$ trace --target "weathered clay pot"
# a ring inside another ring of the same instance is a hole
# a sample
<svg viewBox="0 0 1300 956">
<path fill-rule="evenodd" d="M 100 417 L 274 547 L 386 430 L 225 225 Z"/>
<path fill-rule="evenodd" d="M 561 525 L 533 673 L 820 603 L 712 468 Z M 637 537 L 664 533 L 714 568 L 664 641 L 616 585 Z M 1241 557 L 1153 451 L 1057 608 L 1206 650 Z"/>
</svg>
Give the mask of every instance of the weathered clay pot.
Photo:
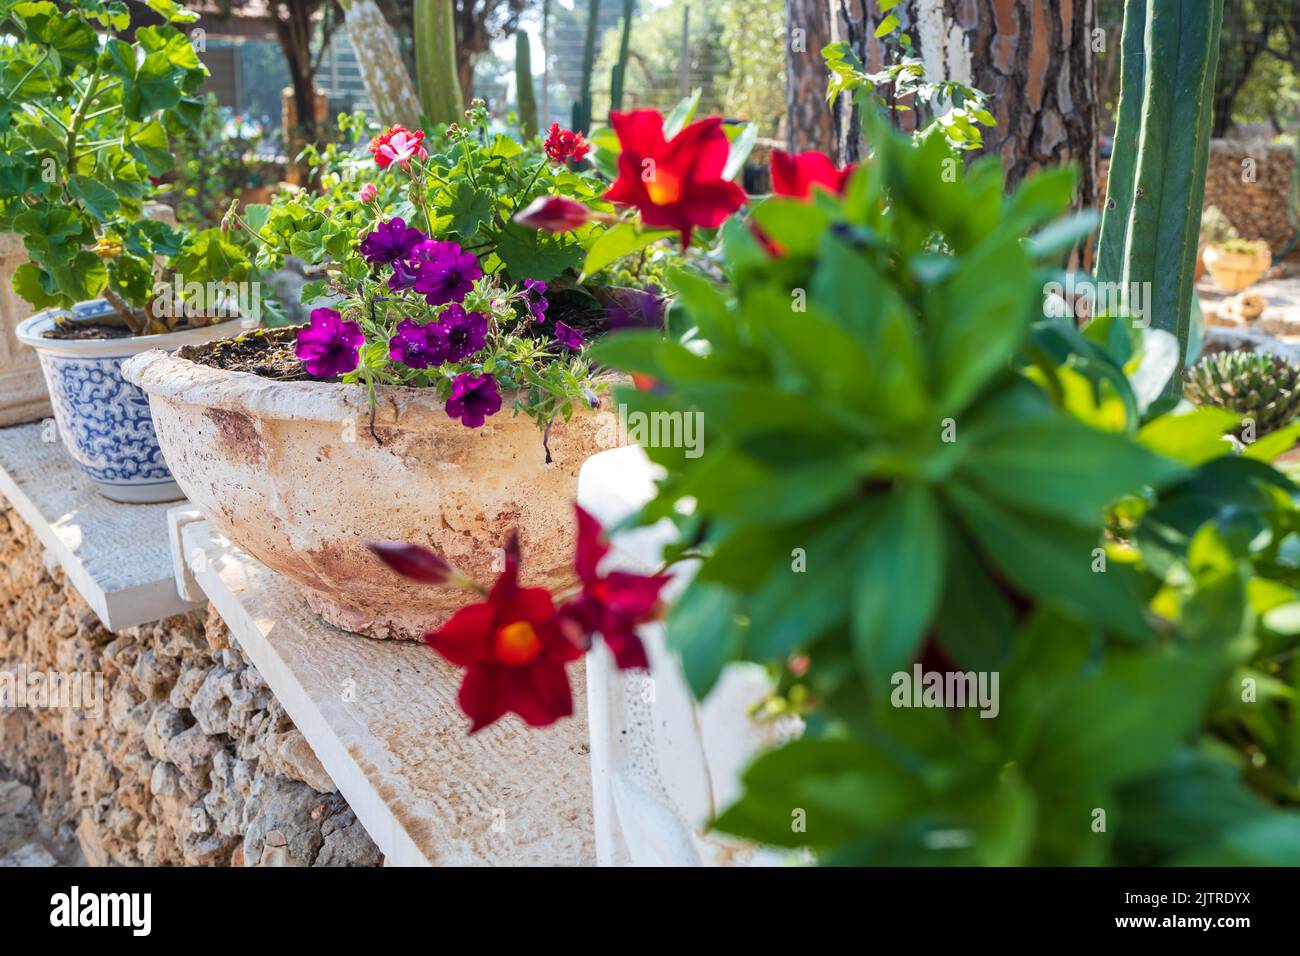
<svg viewBox="0 0 1300 956">
<path fill-rule="evenodd" d="M 597 416 L 576 409 L 570 422 L 556 421 L 548 436 L 552 462 L 547 464 L 542 434 L 530 418 L 510 416 L 508 403 L 481 428 L 471 429 L 450 418 L 432 390 L 380 387 L 373 438 L 365 388 L 321 382 L 276 382 L 247 373 L 220 370 L 161 352 L 149 352 L 126 362 L 124 374 L 148 393 L 158 437 L 171 470 L 189 498 L 233 543 L 301 586 L 311 608 L 335 626 L 372 636 L 417 639 L 474 597 L 463 590 L 417 585 L 395 575 L 368 552 L 366 541 L 402 541 L 426 544 L 475 580 L 489 585 L 501 570 L 501 547 L 512 527 L 520 531 L 523 584 L 559 588 L 573 581 L 574 509 L 578 471 L 588 457 L 619 442 L 612 414 Z"/>
<path fill-rule="evenodd" d="M 1215 283 L 1220 289 L 1232 293 L 1240 292 L 1251 286 L 1271 265 L 1271 254 L 1268 245 L 1261 240 L 1254 243 L 1251 252 L 1230 251 L 1221 246 L 1211 245 L 1204 252 L 1203 259 Z"/>
</svg>

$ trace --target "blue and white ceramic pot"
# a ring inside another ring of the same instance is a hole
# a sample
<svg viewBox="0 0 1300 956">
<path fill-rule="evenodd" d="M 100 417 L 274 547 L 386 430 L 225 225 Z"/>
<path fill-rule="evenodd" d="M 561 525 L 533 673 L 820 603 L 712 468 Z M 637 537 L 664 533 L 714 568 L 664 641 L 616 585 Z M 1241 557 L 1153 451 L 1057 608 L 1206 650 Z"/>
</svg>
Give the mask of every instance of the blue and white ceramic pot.
<svg viewBox="0 0 1300 956">
<path fill-rule="evenodd" d="M 129 357 L 153 349 L 172 351 L 185 345 L 200 344 L 239 333 L 242 322 L 237 319 L 201 328 L 156 335 L 107 339 L 55 339 L 44 335 L 61 315 L 88 321 L 113 313 L 113 307 L 103 299 L 78 304 L 70 309 L 51 309 L 33 315 L 17 327 L 16 338 L 38 352 L 62 442 L 71 456 L 108 499 L 131 503 L 149 503 L 176 500 L 185 497 L 170 473 L 156 438 L 147 395 L 120 375 L 120 365 Z"/>
</svg>

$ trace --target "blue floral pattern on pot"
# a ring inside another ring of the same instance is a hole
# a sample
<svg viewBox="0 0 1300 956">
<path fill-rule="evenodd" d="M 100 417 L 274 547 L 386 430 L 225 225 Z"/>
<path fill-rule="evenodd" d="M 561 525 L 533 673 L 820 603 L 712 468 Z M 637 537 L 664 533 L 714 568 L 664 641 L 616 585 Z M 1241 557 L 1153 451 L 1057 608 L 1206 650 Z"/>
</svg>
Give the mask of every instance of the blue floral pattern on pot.
<svg viewBox="0 0 1300 956">
<path fill-rule="evenodd" d="M 44 355 L 48 382 L 55 415 L 72 457 L 94 480 L 109 483 L 172 479 L 154 431 L 147 394 L 121 377 L 120 367 L 128 356 L 81 359 L 55 355 Z"/>
<path fill-rule="evenodd" d="M 39 313 L 22 324 L 18 334 L 37 347 L 62 442 L 71 457 L 110 499 L 135 502 L 172 500 L 180 494 L 168 469 L 154 430 L 147 394 L 121 377 L 121 364 L 140 350 L 141 339 L 81 340 L 44 339 L 41 333 L 62 316 L 91 321 L 114 312 L 110 303 L 96 299 L 67 309 L 54 309 Z"/>
</svg>

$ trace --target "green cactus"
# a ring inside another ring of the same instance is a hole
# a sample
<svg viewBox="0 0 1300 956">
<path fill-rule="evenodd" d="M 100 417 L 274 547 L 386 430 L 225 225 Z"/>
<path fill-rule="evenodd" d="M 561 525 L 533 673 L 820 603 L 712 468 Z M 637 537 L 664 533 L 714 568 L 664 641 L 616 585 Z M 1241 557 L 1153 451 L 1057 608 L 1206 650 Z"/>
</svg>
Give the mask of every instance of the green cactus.
<svg viewBox="0 0 1300 956">
<path fill-rule="evenodd" d="M 584 133 L 589 132 L 592 118 L 592 82 L 600 5 L 600 0 L 589 0 L 589 7 L 583 51 L 581 89 L 580 98 L 573 103 L 571 128 Z"/>
<path fill-rule="evenodd" d="M 530 39 L 527 32 L 521 29 L 516 32 L 516 59 L 517 109 L 521 138 L 527 141 L 538 133 L 538 114 L 531 67 Z"/>
<path fill-rule="evenodd" d="M 1261 437 L 1288 424 L 1300 414 L 1300 368 L 1276 354 L 1225 351 L 1207 355 L 1188 371 L 1184 387 L 1184 396 L 1196 404 L 1220 407 L 1244 416 L 1254 422 L 1254 437 Z M 1240 438 L 1247 426 L 1243 425 L 1237 432 Z"/>
<path fill-rule="evenodd" d="M 1146 285 L 1150 325 L 1175 334 L 1185 356 L 1190 328 L 1196 252 L 1208 154 L 1213 89 L 1222 20 L 1223 0 L 1128 0 L 1123 37 L 1122 90 L 1096 274 L 1100 281 L 1118 282 L 1126 292 L 1136 283 Z M 1176 395 L 1181 379 L 1181 363 L 1168 388 Z"/>
<path fill-rule="evenodd" d="M 630 43 L 630 33 L 631 23 L 635 10 L 635 0 L 624 0 L 621 35 L 618 59 L 611 71 L 611 110 L 622 110 Z"/>
<path fill-rule="evenodd" d="M 456 71 L 455 41 L 452 0 L 415 0 L 415 32 L 418 84 L 422 110 L 433 123 L 452 123 L 459 119 L 465 106 Z"/>
</svg>

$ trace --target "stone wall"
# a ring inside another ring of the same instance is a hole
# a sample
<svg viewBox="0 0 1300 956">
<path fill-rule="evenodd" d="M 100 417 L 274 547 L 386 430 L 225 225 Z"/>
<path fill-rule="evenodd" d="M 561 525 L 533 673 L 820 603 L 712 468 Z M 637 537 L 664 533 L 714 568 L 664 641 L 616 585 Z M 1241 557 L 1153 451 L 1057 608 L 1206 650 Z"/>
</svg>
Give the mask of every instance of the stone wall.
<svg viewBox="0 0 1300 956">
<path fill-rule="evenodd" d="M 42 547 L 15 513 L 0 500 L 0 672 L 103 675 L 98 717 L 72 708 L 0 707 L 0 765 L 31 788 L 47 823 L 75 835 L 87 863 L 94 865 L 380 865 L 381 855 L 334 786 L 307 743 L 211 609 L 115 633 L 107 631 L 57 568 L 46 565 Z"/>
<path fill-rule="evenodd" d="M 1294 199 L 1296 163 L 1296 150 L 1288 145 L 1218 139 L 1212 141 L 1206 179 L 1204 206 L 1216 205 L 1245 239 L 1265 239 L 1275 254 L 1281 253 L 1294 236 L 1298 225 L 1291 217 L 1297 212 Z"/>
</svg>

